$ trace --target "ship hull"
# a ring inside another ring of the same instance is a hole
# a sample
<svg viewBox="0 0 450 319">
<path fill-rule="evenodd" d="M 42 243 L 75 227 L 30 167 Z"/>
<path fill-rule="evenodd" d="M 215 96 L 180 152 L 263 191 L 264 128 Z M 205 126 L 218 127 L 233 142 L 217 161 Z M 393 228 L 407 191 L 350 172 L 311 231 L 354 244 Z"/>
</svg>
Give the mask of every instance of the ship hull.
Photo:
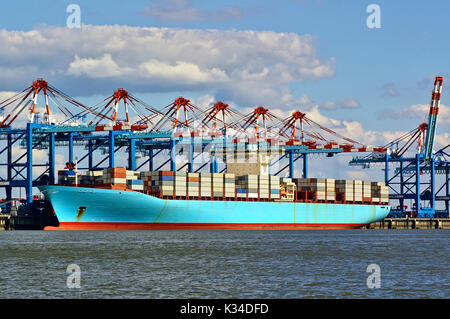
<svg viewBox="0 0 450 319">
<path fill-rule="evenodd" d="M 346 229 L 359 228 L 370 223 L 378 221 L 386 217 L 390 210 L 389 206 L 377 205 L 308 203 L 248 201 L 190 200 L 165 200 L 138 192 L 64 186 L 41 186 L 40 189 L 51 202 L 59 221 L 59 227 L 46 227 L 45 230 L 137 230 L 178 229 Z"/>
</svg>

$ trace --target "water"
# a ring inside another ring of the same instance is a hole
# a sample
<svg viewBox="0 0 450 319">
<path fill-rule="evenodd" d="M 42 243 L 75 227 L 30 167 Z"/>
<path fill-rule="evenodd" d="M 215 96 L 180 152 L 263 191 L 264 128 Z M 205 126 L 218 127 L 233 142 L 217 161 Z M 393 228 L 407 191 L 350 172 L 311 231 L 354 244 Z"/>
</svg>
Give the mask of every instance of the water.
<svg viewBox="0 0 450 319">
<path fill-rule="evenodd" d="M 450 250 L 449 246 L 450 230 L 348 230 L 344 231 L 126 231 L 68 232 L 22 231 L 0 232 L 0 298 L 450 298 Z M 80 268 L 81 287 L 69 289 L 67 285 L 67 268 L 69 264 L 77 264 Z M 369 289 L 367 285 L 368 264 L 377 264 L 381 269 L 380 288 Z"/>
</svg>

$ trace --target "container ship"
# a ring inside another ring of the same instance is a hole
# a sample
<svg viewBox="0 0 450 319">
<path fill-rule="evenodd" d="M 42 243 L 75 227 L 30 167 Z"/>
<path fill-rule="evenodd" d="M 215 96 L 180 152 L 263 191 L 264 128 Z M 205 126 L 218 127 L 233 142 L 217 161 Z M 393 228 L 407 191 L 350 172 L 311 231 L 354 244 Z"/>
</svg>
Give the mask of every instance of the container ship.
<svg viewBox="0 0 450 319">
<path fill-rule="evenodd" d="M 124 230 L 183 229 L 349 229 L 358 228 L 385 218 L 390 211 L 388 189 L 383 183 L 358 180 L 340 180 L 320 178 L 282 178 L 265 174 L 203 173 L 164 171 L 136 172 L 120 168 L 87 171 L 85 175 L 78 176 L 72 169 L 58 171 L 58 185 L 39 186 L 40 190 L 51 203 L 60 226 L 47 226 L 45 230 Z"/>
</svg>

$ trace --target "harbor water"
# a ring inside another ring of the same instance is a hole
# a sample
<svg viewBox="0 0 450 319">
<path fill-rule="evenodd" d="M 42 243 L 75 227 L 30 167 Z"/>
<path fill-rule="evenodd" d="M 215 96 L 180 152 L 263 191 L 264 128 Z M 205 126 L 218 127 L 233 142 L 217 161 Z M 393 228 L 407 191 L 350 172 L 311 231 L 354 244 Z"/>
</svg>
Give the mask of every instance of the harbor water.
<svg viewBox="0 0 450 319">
<path fill-rule="evenodd" d="M 450 230 L 356 230 L 330 231 L 114 231 L 22 231 L 0 232 L 0 298 L 282 298 L 450 298 Z M 80 270 L 72 283 L 73 269 Z M 80 284 L 73 287 L 73 282 Z"/>
</svg>

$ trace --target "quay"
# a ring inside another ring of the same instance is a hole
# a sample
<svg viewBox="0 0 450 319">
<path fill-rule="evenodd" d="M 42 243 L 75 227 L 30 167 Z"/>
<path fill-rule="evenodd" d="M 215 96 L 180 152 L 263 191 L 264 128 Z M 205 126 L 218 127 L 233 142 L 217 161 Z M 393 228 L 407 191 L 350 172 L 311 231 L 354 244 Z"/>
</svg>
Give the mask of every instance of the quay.
<svg viewBox="0 0 450 319">
<path fill-rule="evenodd" d="M 12 216 L 8 214 L 0 214 L 0 231 L 5 230 L 42 230 L 46 226 L 57 226 L 57 222 L 56 218 L 52 216 L 35 214 L 36 215 L 20 215 Z"/>
<path fill-rule="evenodd" d="M 372 223 L 364 227 L 364 229 L 450 229 L 450 218 L 386 218 L 378 222 Z"/>
</svg>

